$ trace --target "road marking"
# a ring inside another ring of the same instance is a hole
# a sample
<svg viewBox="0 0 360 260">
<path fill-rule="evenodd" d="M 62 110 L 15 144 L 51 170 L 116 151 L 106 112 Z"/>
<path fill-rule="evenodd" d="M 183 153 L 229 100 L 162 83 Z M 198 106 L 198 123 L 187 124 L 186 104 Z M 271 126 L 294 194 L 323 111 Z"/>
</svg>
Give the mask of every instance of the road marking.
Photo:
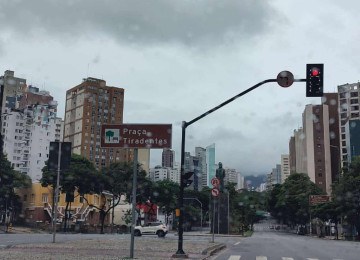
<svg viewBox="0 0 360 260">
<path fill-rule="evenodd" d="M 256 260 L 267 260 L 267 257 L 265 256 L 256 256 Z"/>
<path fill-rule="evenodd" d="M 295 260 L 293 258 L 287 257 L 282 257 L 282 260 Z"/>
<path fill-rule="evenodd" d="M 239 255 L 232 255 L 227 259 L 230 260 L 240 260 L 241 256 Z"/>
<path fill-rule="evenodd" d="M 320 260 L 318 258 L 314 259 L 316 258 L 305 258 L 308 260 Z"/>
<path fill-rule="evenodd" d="M 233 245 L 237 245 L 241 243 L 240 241 L 236 243 Z"/>
</svg>

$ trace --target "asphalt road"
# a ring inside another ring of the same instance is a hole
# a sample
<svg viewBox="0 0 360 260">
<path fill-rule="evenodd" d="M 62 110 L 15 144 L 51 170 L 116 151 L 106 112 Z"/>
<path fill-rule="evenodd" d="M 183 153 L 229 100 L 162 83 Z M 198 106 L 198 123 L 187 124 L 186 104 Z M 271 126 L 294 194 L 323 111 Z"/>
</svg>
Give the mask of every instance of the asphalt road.
<svg viewBox="0 0 360 260">
<path fill-rule="evenodd" d="M 255 231 L 252 237 L 244 238 L 240 241 L 231 244 L 227 243 L 227 248 L 211 258 L 213 260 L 287 260 L 334 260 L 332 259 L 341 260 L 360 260 L 360 243 L 356 242 L 320 239 L 316 237 L 302 236 L 287 232 L 274 230 L 270 230 L 268 226 L 260 225 L 255 228 Z"/>
</svg>

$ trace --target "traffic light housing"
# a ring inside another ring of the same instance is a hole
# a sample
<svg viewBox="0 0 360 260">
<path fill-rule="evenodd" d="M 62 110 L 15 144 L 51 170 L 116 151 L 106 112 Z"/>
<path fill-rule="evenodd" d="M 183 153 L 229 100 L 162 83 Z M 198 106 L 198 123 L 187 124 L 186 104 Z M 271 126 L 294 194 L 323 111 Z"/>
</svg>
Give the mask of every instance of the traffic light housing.
<svg viewBox="0 0 360 260">
<path fill-rule="evenodd" d="M 307 64 L 306 67 L 306 96 L 309 97 L 322 97 L 323 95 L 323 83 L 324 65 L 322 64 Z"/>
<path fill-rule="evenodd" d="M 189 187 L 193 182 L 193 180 L 191 180 L 192 175 L 193 177 L 194 172 L 187 172 L 183 174 L 182 178 L 181 183 L 184 188 Z"/>
<path fill-rule="evenodd" d="M 61 149 L 60 168 L 61 170 L 65 170 L 69 168 L 71 159 L 71 142 L 62 142 L 61 145 Z M 50 142 L 49 156 L 48 165 L 49 170 L 52 170 L 56 171 L 58 167 L 58 163 L 59 149 L 60 142 Z"/>
</svg>

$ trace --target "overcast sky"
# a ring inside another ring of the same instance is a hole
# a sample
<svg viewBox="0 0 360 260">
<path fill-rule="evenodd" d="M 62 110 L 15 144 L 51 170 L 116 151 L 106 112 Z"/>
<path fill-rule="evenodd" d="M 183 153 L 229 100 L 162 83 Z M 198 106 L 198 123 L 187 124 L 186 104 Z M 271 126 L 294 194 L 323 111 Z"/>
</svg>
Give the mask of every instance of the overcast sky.
<svg viewBox="0 0 360 260">
<path fill-rule="evenodd" d="M 314 0 L 295 1 L 289 0 L 129 0 L 0 0 L 0 72 L 10 69 L 15 71 L 15 76 L 26 78 L 28 83 L 49 91 L 59 103 L 59 116 L 63 117 L 66 90 L 82 82 L 83 78 L 90 76 L 105 79 L 109 86 L 121 87 L 125 89 L 124 123 L 173 123 L 173 148 L 176 153 L 176 161 L 180 161 L 181 121 L 189 121 L 262 80 L 273 78 L 282 70 L 289 70 L 298 78 L 305 78 L 305 63 L 325 63 L 325 91 L 334 92 L 339 84 L 358 82 L 360 69 L 360 15 L 360 1 Z M 320 104 L 320 98 L 305 98 L 305 83 L 297 83 L 286 89 L 272 83 L 263 86 L 240 98 L 187 128 L 186 150 L 194 154 L 194 147 L 216 144 L 216 162 L 222 162 L 225 167 L 235 168 L 245 175 L 267 173 L 279 163 L 281 154 L 288 153 L 288 143 L 293 130 L 301 126 L 301 115 L 307 103 Z M 152 150 L 151 167 L 161 163 L 161 150 Z"/>
</svg>

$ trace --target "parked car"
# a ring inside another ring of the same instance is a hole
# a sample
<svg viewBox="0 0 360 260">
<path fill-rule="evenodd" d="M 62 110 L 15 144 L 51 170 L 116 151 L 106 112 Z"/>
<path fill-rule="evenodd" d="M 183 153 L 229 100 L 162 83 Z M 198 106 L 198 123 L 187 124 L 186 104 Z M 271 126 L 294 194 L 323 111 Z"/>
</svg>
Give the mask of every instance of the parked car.
<svg viewBox="0 0 360 260">
<path fill-rule="evenodd" d="M 135 226 L 134 233 L 135 236 L 139 236 L 151 234 L 155 234 L 159 236 L 157 237 L 165 237 L 165 236 L 168 232 L 166 225 L 160 222 L 150 222 L 143 226 Z"/>
</svg>

